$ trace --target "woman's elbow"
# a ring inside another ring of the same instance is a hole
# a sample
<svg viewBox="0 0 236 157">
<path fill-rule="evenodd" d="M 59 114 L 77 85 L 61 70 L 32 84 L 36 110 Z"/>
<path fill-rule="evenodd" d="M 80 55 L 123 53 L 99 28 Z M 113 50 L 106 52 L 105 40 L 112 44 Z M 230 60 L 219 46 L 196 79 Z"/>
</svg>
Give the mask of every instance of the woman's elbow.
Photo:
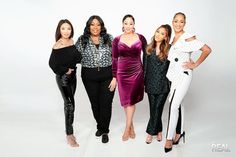
<svg viewBox="0 0 236 157">
<path fill-rule="evenodd" d="M 212 51 L 212 50 L 208 45 L 208 49 L 207 52 L 209 55 Z"/>
<path fill-rule="evenodd" d="M 202 51 L 206 53 L 208 56 L 212 51 L 212 50 L 208 45 L 204 45 L 204 48 L 203 46 Z"/>
</svg>

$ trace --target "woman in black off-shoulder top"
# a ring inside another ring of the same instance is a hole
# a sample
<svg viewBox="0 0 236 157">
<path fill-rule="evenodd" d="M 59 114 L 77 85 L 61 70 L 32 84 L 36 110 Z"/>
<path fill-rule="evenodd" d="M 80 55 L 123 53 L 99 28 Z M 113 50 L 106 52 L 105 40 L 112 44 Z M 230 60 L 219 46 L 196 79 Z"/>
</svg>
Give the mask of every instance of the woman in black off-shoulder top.
<svg viewBox="0 0 236 157">
<path fill-rule="evenodd" d="M 60 20 L 57 27 L 55 36 L 56 40 L 56 42 L 54 46 L 53 47 L 49 61 L 49 65 L 53 71 L 56 75 L 56 81 L 64 101 L 65 124 L 67 139 L 68 144 L 73 147 L 77 147 L 80 145 L 76 142 L 76 138 L 73 134 L 73 125 L 74 117 L 75 103 L 74 96 L 76 88 L 77 79 L 76 78 L 76 64 L 80 62 L 81 60 L 81 53 L 77 51 L 72 39 L 74 33 L 72 24 L 71 24 L 69 20 L 65 19 L 66 20 Z"/>
</svg>

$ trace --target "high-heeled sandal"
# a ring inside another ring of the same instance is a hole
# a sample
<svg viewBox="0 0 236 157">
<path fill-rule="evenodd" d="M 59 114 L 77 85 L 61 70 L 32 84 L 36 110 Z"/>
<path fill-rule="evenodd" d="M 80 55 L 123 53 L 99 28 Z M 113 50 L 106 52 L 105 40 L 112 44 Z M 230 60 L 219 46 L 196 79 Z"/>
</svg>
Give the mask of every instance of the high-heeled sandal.
<svg viewBox="0 0 236 157">
<path fill-rule="evenodd" d="M 181 138 L 183 137 L 183 143 L 185 143 L 185 132 L 184 130 L 182 134 L 179 135 L 181 136 L 177 139 L 179 140 L 173 141 L 173 145 L 178 145 Z"/>
<path fill-rule="evenodd" d="M 129 139 L 130 135 L 131 134 L 127 131 L 125 131 L 122 137 L 122 141 L 127 141 Z"/>
<path fill-rule="evenodd" d="M 75 137 L 71 135 L 68 135 L 67 138 L 67 143 L 72 147 L 79 147 L 79 145 L 76 141 Z"/>
<path fill-rule="evenodd" d="M 134 139 L 136 136 L 134 129 L 134 127 L 131 127 L 130 132 L 130 138 Z"/>
<path fill-rule="evenodd" d="M 145 144 L 151 144 L 153 139 L 153 136 L 148 134 L 145 142 L 147 143 Z"/>
<path fill-rule="evenodd" d="M 160 142 L 162 141 L 162 133 L 160 131 L 157 135 L 157 141 Z"/>
<path fill-rule="evenodd" d="M 73 135 L 71 135 L 74 140 L 76 140 L 76 137 Z"/>
</svg>

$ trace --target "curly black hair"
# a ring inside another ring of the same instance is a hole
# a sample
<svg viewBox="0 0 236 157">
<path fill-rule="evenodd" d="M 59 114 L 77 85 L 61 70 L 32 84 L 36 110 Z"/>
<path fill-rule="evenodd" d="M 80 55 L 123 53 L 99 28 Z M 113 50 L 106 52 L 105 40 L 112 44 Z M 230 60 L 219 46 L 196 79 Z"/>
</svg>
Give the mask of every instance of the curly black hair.
<svg viewBox="0 0 236 157">
<path fill-rule="evenodd" d="M 105 25 L 101 17 L 97 15 L 92 15 L 88 20 L 86 23 L 86 26 L 85 26 L 83 35 L 80 37 L 82 42 L 83 48 L 85 48 L 89 40 L 91 34 L 90 30 L 90 26 L 93 20 L 96 19 L 98 20 L 101 26 L 101 29 L 100 36 L 104 42 L 104 44 L 106 44 L 111 47 L 112 43 L 112 42 L 109 37 L 109 34 L 107 34 L 107 28 L 106 30 Z"/>
</svg>

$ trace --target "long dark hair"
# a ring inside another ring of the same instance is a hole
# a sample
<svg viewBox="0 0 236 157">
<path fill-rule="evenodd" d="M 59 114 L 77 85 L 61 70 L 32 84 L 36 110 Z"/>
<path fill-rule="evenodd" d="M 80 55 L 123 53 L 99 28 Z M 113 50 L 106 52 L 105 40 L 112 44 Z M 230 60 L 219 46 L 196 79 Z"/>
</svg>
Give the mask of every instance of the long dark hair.
<svg viewBox="0 0 236 157">
<path fill-rule="evenodd" d="M 167 24 L 163 25 L 162 25 L 156 29 L 156 30 L 153 37 L 152 36 L 151 43 L 147 46 L 146 51 L 147 49 L 147 54 L 150 55 L 156 47 L 155 34 L 160 28 L 164 28 L 166 31 L 166 39 L 163 40 L 160 45 L 160 52 L 158 56 L 159 59 L 163 61 L 166 59 L 167 59 L 168 53 L 169 47 L 170 49 L 170 43 L 169 45 L 172 29 L 171 31 L 171 26 Z"/>
<path fill-rule="evenodd" d="M 74 30 L 72 25 L 70 21 L 67 19 L 63 19 L 61 20 L 60 20 L 57 26 L 55 34 L 55 38 L 56 42 L 61 38 L 61 34 L 60 29 L 62 24 L 66 23 L 70 25 L 71 29 L 71 33 L 69 38 L 72 38 L 74 34 Z"/>
<path fill-rule="evenodd" d="M 100 36 L 102 39 L 104 43 L 105 44 L 109 45 L 111 48 L 111 45 L 112 41 L 110 39 L 108 34 L 107 33 L 107 29 L 106 31 L 105 25 L 101 17 L 97 15 L 92 15 L 88 20 L 86 23 L 86 27 L 85 25 L 83 36 L 82 34 L 81 39 L 83 48 L 85 48 L 89 40 L 91 34 L 90 30 L 90 26 L 93 20 L 96 19 L 98 20 L 101 26 L 101 29 Z"/>
</svg>

